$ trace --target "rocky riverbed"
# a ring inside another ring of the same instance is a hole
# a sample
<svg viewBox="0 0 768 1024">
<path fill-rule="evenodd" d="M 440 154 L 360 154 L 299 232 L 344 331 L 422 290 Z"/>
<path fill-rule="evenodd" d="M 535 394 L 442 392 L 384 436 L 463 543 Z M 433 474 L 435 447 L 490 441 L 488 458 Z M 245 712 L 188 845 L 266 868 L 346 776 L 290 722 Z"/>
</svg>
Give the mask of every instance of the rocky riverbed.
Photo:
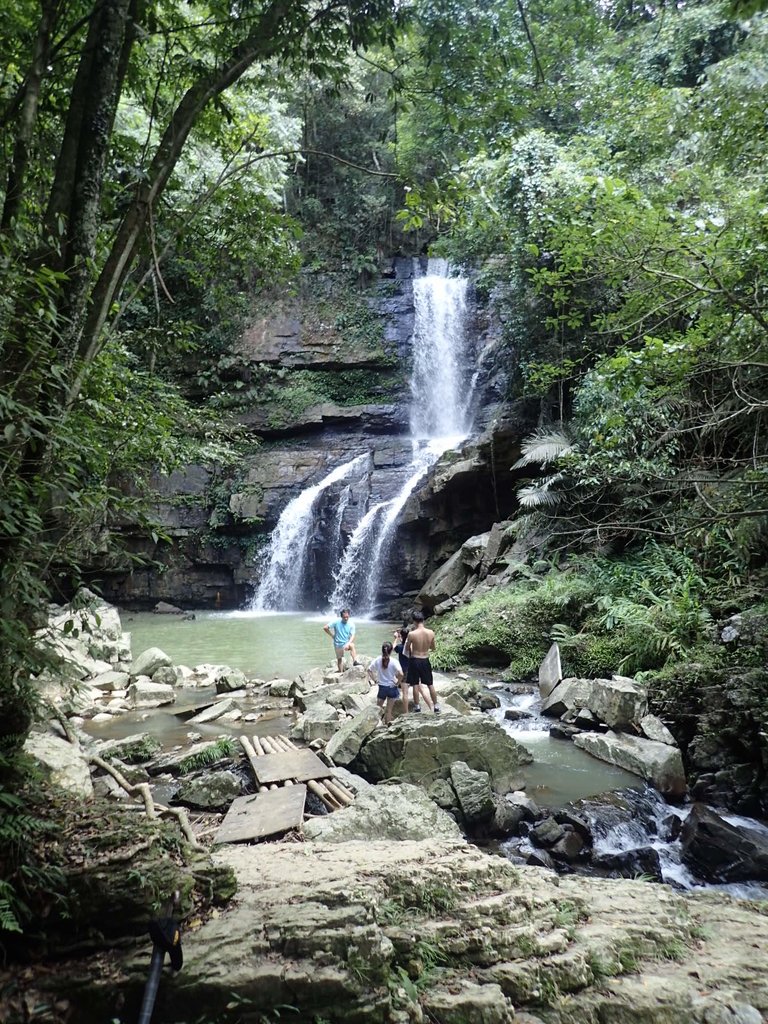
<svg viewBox="0 0 768 1024">
<path fill-rule="evenodd" d="M 648 881 L 577 875 L 589 854 L 589 838 L 577 813 L 545 815 L 515 785 L 528 753 L 476 707 L 482 699 L 467 679 L 441 684 L 444 715 L 402 716 L 389 730 L 379 727 L 362 669 L 339 675 L 323 669 L 271 684 L 214 674 L 229 721 L 248 703 L 277 699 L 293 706 L 292 736 L 318 750 L 356 798 L 352 806 L 326 814 L 317 807 L 300 828 L 258 844 L 208 847 L 223 813 L 235 795 L 252 790 L 246 759 L 230 747 L 214 748 L 215 763 L 201 768 L 214 741 L 160 753 L 140 737 L 112 752 L 77 732 L 81 718 L 169 701 L 196 677 L 143 652 L 133 659 L 112 609 L 92 610 L 86 638 L 56 637 L 62 666 L 76 665 L 79 699 L 67 698 L 66 671 L 41 679 L 41 691 L 59 702 L 52 731 L 37 731 L 28 749 L 49 772 L 49 817 L 59 835 L 46 847 L 71 897 L 66 907 L 51 898 L 34 898 L 27 937 L 8 949 L 22 964 L 0 974 L 0 1018 L 11 1021 L 134 1021 L 137 1014 L 152 947 L 143 926 L 177 890 L 185 964 L 177 975 L 166 968 L 153 1020 L 173 1022 L 298 1020 L 322 1024 L 363 1022 L 457 1024 L 509 1022 L 757 1024 L 768 1014 L 768 915 L 765 902 L 735 901 L 721 894 L 684 895 Z M 624 710 L 643 703 L 625 680 L 616 688 L 583 686 L 582 705 L 593 704 L 596 721 L 632 729 Z M 524 834 L 538 850 L 537 858 L 559 870 L 520 865 L 479 849 L 466 838 Z M 694 851 L 720 843 L 718 871 L 732 844 L 717 824 L 700 814 Z M 174 803 L 177 821 L 147 821 L 139 806 L 158 814 L 158 782 Z M 52 619 L 65 628 L 71 612 L 59 609 Z M 749 855 L 761 871 L 759 849 Z"/>
</svg>

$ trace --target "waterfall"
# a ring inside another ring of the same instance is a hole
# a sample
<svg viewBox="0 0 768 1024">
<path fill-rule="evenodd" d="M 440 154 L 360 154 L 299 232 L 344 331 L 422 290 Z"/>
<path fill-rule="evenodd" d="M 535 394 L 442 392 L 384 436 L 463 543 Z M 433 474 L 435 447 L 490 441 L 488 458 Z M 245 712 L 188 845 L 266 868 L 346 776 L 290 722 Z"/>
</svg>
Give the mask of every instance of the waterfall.
<svg viewBox="0 0 768 1024">
<path fill-rule="evenodd" d="M 469 410 L 476 373 L 472 378 L 473 362 L 466 332 L 468 280 L 451 274 L 445 260 L 429 260 L 424 274 L 416 260 L 413 284 L 414 309 L 413 358 L 410 383 L 411 401 L 409 431 L 411 447 L 411 460 L 402 470 L 402 485 L 394 496 L 376 500 L 358 520 L 345 546 L 343 525 L 351 494 L 350 487 L 343 488 L 329 524 L 334 540 L 323 549 L 335 559 L 334 545 L 343 548 L 333 575 L 334 588 L 327 600 L 331 607 L 354 606 L 358 615 L 372 611 L 388 561 L 397 522 L 409 497 L 444 452 L 459 445 L 470 429 Z M 266 568 L 252 606 L 255 610 L 274 609 L 294 609 L 301 606 L 304 582 L 310 565 L 309 555 L 319 496 L 334 483 L 353 476 L 369 456 L 361 456 L 332 471 L 322 481 L 300 493 L 282 512 L 269 545 Z M 324 573 L 322 568 L 315 567 L 315 575 Z"/>
<path fill-rule="evenodd" d="M 463 438 L 468 430 L 467 417 L 471 388 L 466 379 L 468 364 L 466 348 L 467 280 L 461 277 L 449 277 L 446 260 L 429 260 L 426 275 L 415 278 L 413 284 L 415 319 L 413 343 L 413 367 L 411 381 L 411 436 L 417 438 Z"/>
<path fill-rule="evenodd" d="M 298 607 L 309 539 L 313 528 L 313 507 L 320 494 L 333 484 L 346 478 L 368 461 L 368 455 L 361 455 L 333 470 L 317 484 L 306 489 L 289 503 L 281 514 L 272 536 L 267 555 L 267 565 L 252 604 L 253 610 L 276 609 L 292 609 Z"/>
<path fill-rule="evenodd" d="M 332 609 L 339 609 L 349 603 L 351 595 L 360 593 L 366 569 L 371 563 L 370 550 L 375 538 L 375 529 L 379 515 L 389 502 L 383 501 L 371 507 L 359 522 L 343 554 L 339 568 L 335 576 L 335 587 L 327 602 Z"/>
<path fill-rule="evenodd" d="M 465 278 L 449 276 L 446 260 L 429 260 L 426 274 L 413 279 L 415 317 L 413 341 L 413 367 L 410 385 L 412 398 L 410 424 L 412 455 L 404 484 L 394 498 L 374 506 L 356 528 L 345 551 L 330 601 L 332 608 L 355 604 L 371 613 L 387 561 L 395 527 L 403 507 L 418 484 L 445 451 L 458 445 L 469 431 L 468 413 L 475 376 L 467 379 L 470 364 L 466 328 L 468 282 Z"/>
</svg>

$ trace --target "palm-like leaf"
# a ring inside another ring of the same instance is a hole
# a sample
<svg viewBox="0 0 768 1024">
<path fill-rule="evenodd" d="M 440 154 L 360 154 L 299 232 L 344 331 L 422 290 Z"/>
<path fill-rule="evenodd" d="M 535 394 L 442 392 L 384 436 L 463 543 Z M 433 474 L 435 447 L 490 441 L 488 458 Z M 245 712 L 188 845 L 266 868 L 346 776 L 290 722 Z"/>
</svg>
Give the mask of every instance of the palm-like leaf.
<svg viewBox="0 0 768 1024">
<path fill-rule="evenodd" d="M 525 439 L 521 445 L 522 455 L 511 468 L 516 469 L 533 464 L 538 464 L 544 466 L 554 463 L 559 458 L 571 452 L 574 448 L 572 441 L 564 431 L 549 431 L 541 429 Z"/>
<path fill-rule="evenodd" d="M 526 485 L 518 490 L 517 495 L 520 505 L 525 508 L 539 508 L 544 506 L 551 507 L 559 503 L 563 497 L 563 493 L 552 489 L 563 480 L 563 473 L 556 473 L 534 483 Z"/>
</svg>

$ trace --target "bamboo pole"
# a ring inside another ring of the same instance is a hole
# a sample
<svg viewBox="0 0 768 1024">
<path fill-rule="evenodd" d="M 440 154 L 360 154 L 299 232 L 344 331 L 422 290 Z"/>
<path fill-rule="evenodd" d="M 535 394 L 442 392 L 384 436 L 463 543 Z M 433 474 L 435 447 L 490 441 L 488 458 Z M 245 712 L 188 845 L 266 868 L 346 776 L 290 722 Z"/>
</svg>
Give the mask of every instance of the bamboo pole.
<svg viewBox="0 0 768 1024">
<path fill-rule="evenodd" d="M 326 788 L 333 797 L 343 805 L 348 806 L 354 802 L 354 797 L 342 786 L 336 781 L 325 779 L 323 782 Z"/>
<path fill-rule="evenodd" d="M 327 791 L 325 787 L 321 787 L 315 780 L 309 780 L 306 784 L 308 789 L 318 797 L 330 811 L 340 809 L 342 805 Z"/>
<path fill-rule="evenodd" d="M 300 749 L 289 738 L 280 735 L 261 737 L 240 736 L 240 741 L 257 779 L 258 775 L 257 761 L 259 757 L 293 751 Z M 354 794 L 347 789 L 340 780 L 309 780 L 306 784 L 309 791 L 315 794 L 331 812 L 354 803 Z M 281 787 L 276 782 L 268 785 L 258 785 L 257 792 L 273 791 Z M 297 780 L 285 780 L 284 785 L 295 785 Z"/>
<path fill-rule="evenodd" d="M 200 849 L 204 847 L 199 843 L 192 830 L 186 810 L 182 808 L 172 808 L 154 803 L 149 787 L 147 783 L 130 784 L 121 773 L 108 762 L 97 755 L 91 755 L 89 760 L 114 778 L 123 789 L 131 795 L 138 793 L 143 799 L 145 812 L 150 820 L 156 818 L 157 814 L 172 816 L 176 818 L 183 833 L 188 842 L 195 848 Z"/>
</svg>

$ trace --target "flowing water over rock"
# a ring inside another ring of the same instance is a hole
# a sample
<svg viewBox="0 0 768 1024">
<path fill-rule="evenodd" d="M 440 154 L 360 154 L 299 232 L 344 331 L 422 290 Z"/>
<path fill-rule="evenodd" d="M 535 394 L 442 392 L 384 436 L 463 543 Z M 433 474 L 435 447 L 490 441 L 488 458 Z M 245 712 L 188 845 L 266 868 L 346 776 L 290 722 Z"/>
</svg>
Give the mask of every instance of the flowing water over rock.
<svg viewBox="0 0 768 1024">
<path fill-rule="evenodd" d="M 305 568 L 307 549 L 313 526 L 313 505 L 322 492 L 335 483 L 360 472 L 368 463 L 368 456 L 358 456 L 332 471 L 317 484 L 306 489 L 288 505 L 282 514 L 272 537 L 269 553 L 269 562 L 253 602 L 254 610 L 274 609 L 279 610 L 296 609 L 300 603 L 300 589 Z M 348 497 L 348 489 L 341 493 Z"/>
<path fill-rule="evenodd" d="M 473 346 L 467 330 L 468 280 L 452 275 L 445 261 L 430 260 L 425 271 L 413 280 L 414 309 L 413 362 L 411 378 L 410 432 L 405 444 L 411 448 L 410 460 L 393 474 L 401 480 L 394 494 L 377 495 L 376 467 L 371 456 L 356 456 L 298 495 L 284 508 L 271 539 L 262 578 L 252 605 L 255 610 L 312 608 L 348 606 L 369 615 L 375 607 L 397 522 L 409 498 L 443 454 L 459 447 L 469 432 L 473 384 L 475 379 Z M 339 557 L 329 579 L 315 581 L 315 593 L 307 604 L 312 545 L 316 533 L 320 546 L 339 549 Z M 351 489 L 367 478 L 367 496 L 350 531 L 344 536 L 344 523 L 351 509 Z M 345 479 L 349 486 L 334 492 L 333 485 Z M 324 515 L 324 529 L 318 530 L 320 514 Z M 322 514 L 319 509 L 323 501 L 327 504 Z"/>
<path fill-rule="evenodd" d="M 498 693 L 502 706 L 489 713 L 534 755 L 534 763 L 525 768 L 527 792 L 540 807 L 560 808 L 569 801 L 588 822 L 593 840 L 592 869 L 612 874 L 619 862 L 625 867 L 635 865 L 634 874 L 658 873 L 665 882 L 681 890 L 719 889 L 739 898 L 765 900 L 768 896 L 768 884 L 752 882 L 715 884 L 702 882 L 682 860 L 681 827 L 691 811 L 691 806 L 667 804 L 663 796 L 638 777 L 617 767 L 602 763 L 567 741 L 549 738 L 549 729 L 553 720 L 540 714 L 541 700 L 537 692 L 510 694 Z M 722 818 L 734 825 L 768 834 L 768 828 L 756 820 L 719 812 Z M 531 852 L 532 848 L 526 841 L 512 840 L 501 845 L 514 856 Z M 505 717 L 508 709 L 521 716 L 510 720 Z"/>
</svg>

